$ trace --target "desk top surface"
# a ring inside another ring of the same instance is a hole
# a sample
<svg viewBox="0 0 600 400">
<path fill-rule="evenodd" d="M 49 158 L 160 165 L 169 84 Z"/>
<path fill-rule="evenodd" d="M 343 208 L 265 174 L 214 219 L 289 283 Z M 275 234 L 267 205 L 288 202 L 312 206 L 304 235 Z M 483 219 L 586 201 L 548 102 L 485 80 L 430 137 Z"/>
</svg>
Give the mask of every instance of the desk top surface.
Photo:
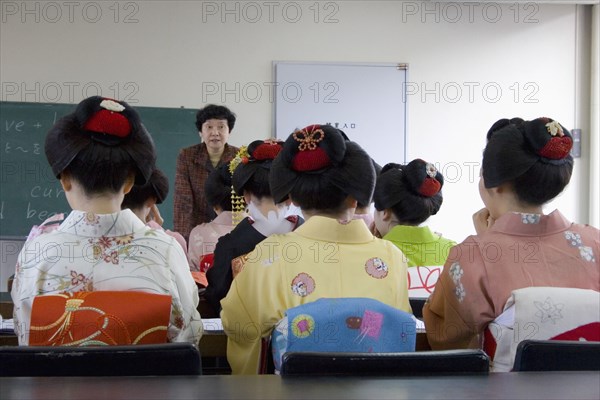
<svg viewBox="0 0 600 400">
<path fill-rule="evenodd" d="M 519 373 L 497 373 L 484 376 L 379 378 L 327 377 L 283 378 L 275 375 L 247 376 L 118 377 L 51 377 L 29 378 L 0 378 L 0 399 L 66 399 L 95 398 L 99 399 L 140 398 L 147 400 L 160 399 L 221 399 L 236 398 L 259 399 L 304 399 L 327 398 L 362 399 L 424 399 L 428 398 L 465 399 L 600 399 L 600 372 L 523 372 Z"/>
</svg>

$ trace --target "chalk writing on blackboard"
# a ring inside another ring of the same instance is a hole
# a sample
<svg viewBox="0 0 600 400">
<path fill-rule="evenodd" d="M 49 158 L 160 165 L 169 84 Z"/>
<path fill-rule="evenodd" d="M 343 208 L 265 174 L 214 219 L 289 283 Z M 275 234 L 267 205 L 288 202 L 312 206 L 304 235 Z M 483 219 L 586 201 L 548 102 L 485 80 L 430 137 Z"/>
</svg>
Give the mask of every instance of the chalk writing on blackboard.
<svg viewBox="0 0 600 400">
<path fill-rule="evenodd" d="M 55 177 L 45 157 L 44 148 L 46 134 L 59 119 L 75 110 L 76 104 L 5 102 L 0 101 L 0 236 L 26 236 L 33 225 L 38 224 L 57 213 L 68 213 L 70 208 L 59 180 Z M 168 176 L 171 188 L 169 197 L 159 206 L 167 228 L 172 226 L 172 197 L 175 174 L 175 163 L 180 149 L 197 143 L 198 135 L 194 124 L 196 110 L 179 108 L 136 107 L 144 124 L 152 136 L 158 152 L 158 166 Z"/>
</svg>

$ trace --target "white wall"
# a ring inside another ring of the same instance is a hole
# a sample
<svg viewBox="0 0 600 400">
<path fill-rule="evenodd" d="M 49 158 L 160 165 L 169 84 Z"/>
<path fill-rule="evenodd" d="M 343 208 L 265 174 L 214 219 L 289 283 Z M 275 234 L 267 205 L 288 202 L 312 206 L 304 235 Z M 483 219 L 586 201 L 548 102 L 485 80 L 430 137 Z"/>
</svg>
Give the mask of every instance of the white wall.
<svg viewBox="0 0 600 400">
<path fill-rule="evenodd" d="M 408 159 L 419 157 L 439 164 L 448 181 L 444 187 L 445 202 L 438 216 L 431 218 L 433 228 L 458 241 L 472 233 L 471 214 L 482 206 L 476 187 L 480 160 L 487 128 L 499 118 L 551 116 L 567 127 L 574 127 L 576 64 L 576 5 L 477 4 L 382 1 L 293 2 L 225 2 L 177 1 L 119 2 L 119 16 L 115 12 L 115 2 L 75 2 L 72 11 L 60 1 L 58 7 L 42 2 L 4 2 L 0 32 L 0 76 L 2 83 L 2 100 L 76 102 L 100 88 L 103 95 L 124 98 L 135 105 L 198 108 L 206 102 L 224 103 L 236 112 L 239 120 L 229 142 L 238 145 L 271 135 L 273 106 L 267 88 L 272 78 L 272 61 L 279 60 L 364 62 L 408 62 L 408 82 Z M 548 209 L 559 207 L 568 218 L 587 222 L 587 196 L 580 196 L 588 172 L 576 167 L 571 186 Z M 215 83 L 230 89 L 229 93 L 208 94 L 202 89 Z M 379 132 L 373 126 L 373 140 L 385 141 L 390 132 Z M 264 91 L 258 100 L 255 91 L 244 93 L 243 88 L 263 86 Z M 123 23 L 126 15 L 138 21 Z M 225 7 L 234 12 L 222 14 Z M 421 89 L 430 90 L 423 97 Z"/>
</svg>

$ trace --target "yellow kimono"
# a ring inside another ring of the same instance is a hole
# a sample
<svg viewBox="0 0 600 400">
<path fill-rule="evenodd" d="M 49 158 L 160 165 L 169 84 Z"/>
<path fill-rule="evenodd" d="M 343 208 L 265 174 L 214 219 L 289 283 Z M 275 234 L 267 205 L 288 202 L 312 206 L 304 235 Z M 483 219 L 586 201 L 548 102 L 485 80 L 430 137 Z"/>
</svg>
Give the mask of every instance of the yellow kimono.
<svg viewBox="0 0 600 400">
<path fill-rule="evenodd" d="M 407 266 L 404 255 L 393 243 L 373 237 L 364 223 L 358 220 L 343 223 L 331 218 L 313 216 L 293 232 L 283 235 L 274 235 L 261 242 L 250 255 L 244 269 L 235 279 L 226 298 L 221 301 L 222 309 L 221 316 L 224 328 L 228 336 L 227 357 L 234 374 L 256 374 L 258 370 L 262 338 L 269 336 L 274 325 L 284 316 L 287 309 L 322 298 L 359 297 L 369 297 L 404 311 L 411 312 L 408 298 L 407 279 Z"/>
</svg>

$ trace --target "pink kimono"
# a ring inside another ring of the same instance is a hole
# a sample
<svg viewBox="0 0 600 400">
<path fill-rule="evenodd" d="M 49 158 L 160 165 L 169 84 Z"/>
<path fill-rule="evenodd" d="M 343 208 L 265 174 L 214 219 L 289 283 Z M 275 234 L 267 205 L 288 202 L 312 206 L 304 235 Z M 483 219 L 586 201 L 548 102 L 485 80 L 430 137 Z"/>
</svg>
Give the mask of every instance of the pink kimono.
<svg viewBox="0 0 600 400">
<path fill-rule="evenodd" d="M 503 308 L 513 290 L 535 286 L 565 287 L 600 290 L 600 230 L 590 226 L 571 223 L 557 210 L 548 215 L 508 213 L 499 218 L 486 233 L 469 237 L 451 250 L 442 273 L 431 296 L 425 305 L 423 311 L 428 340 L 433 349 L 480 348 L 482 343 L 481 335 L 488 324 L 503 312 Z"/>
<path fill-rule="evenodd" d="M 180 233 L 172 231 L 167 229 L 165 230 L 161 225 L 156 222 L 152 220 L 148 222 L 147 221 L 146 225 L 151 228 L 163 231 L 168 235 L 174 238 L 179 244 L 182 248 L 185 254 L 186 252 L 187 254 L 187 247 L 185 239 Z"/>
<path fill-rule="evenodd" d="M 201 271 L 200 260 L 205 256 L 213 253 L 219 238 L 228 233 L 235 227 L 232 220 L 233 213 L 229 211 L 222 211 L 213 221 L 196 226 L 190 233 L 188 251 L 188 260 L 191 271 Z"/>
</svg>

